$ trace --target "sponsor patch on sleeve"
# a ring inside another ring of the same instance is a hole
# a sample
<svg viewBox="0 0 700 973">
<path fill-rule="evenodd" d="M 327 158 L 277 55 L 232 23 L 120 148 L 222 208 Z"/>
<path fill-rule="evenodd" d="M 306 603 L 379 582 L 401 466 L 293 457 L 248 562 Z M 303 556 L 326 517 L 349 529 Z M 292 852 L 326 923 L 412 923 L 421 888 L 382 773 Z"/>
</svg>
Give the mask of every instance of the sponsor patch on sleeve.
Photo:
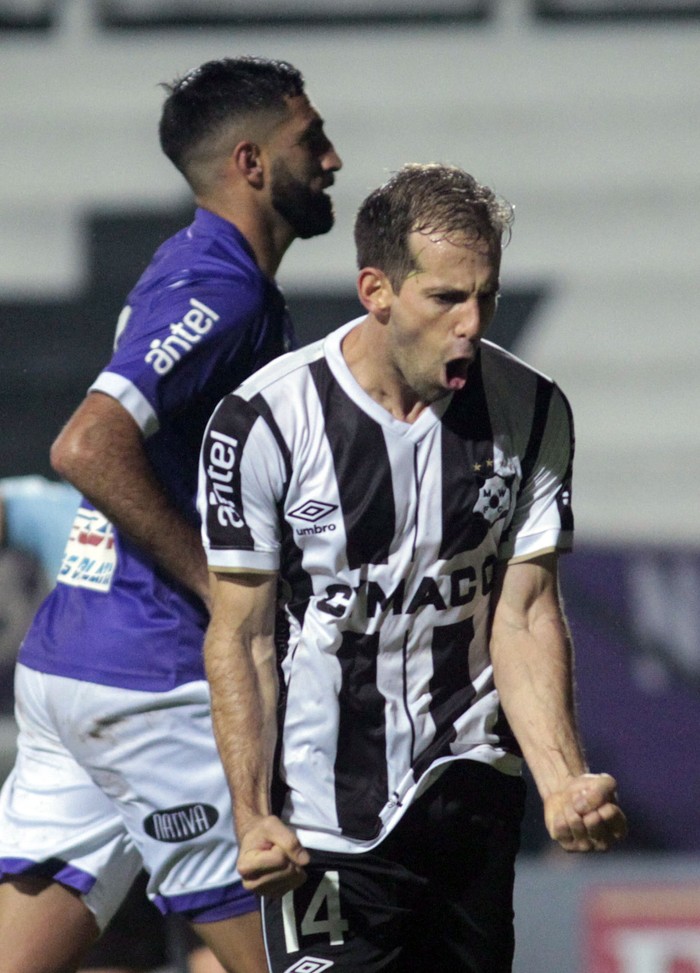
<svg viewBox="0 0 700 973">
<path fill-rule="evenodd" d="M 109 592 L 117 561 L 113 527 L 104 515 L 98 511 L 80 507 L 77 512 L 66 547 L 61 567 L 56 582 L 95 591 Z"/>
</svg>

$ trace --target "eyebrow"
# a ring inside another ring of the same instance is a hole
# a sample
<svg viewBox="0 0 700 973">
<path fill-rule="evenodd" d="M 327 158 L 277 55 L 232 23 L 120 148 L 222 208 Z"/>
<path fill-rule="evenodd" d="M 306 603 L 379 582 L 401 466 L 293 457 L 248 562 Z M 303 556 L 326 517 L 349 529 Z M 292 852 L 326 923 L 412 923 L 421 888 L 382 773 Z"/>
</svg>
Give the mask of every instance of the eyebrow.
<svg viewBox="0 0 700 973">
<path fill-rule="evenodd" d="M 447 285 L 437 285 L 427 288 L 425 293 L 429 296 L 468 297 L 474 294 L 477 296 L 491 296 L 497 294 L 500 289 L 500 280 L 496 280 L 494 283 L 483 288 L 473 290 Z"/>
</svg>

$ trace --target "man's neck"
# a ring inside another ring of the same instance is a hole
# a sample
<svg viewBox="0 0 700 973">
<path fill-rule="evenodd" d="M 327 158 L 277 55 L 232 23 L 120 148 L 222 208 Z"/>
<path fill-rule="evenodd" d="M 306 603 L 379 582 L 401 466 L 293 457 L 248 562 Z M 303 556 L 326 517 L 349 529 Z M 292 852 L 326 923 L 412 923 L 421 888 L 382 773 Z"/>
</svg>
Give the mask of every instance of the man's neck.
<svg viewBox="0 0 700 973">
<path fill-rule="evenodd" d="M 257 263 L 263 274 L 271 280 L 275 278 L 283 256 L 295 238 L 291 229 L 287 224 L 273 218 L 267 218 L 260 208 L 241 204 L 234 205 L 226 202 L 209 198 L 197 198 L 196 204 L 233 224 L 246 239 L 253 251 Z"/>
<path fill-rule="evenodd" d="M 343 340 L 341 350 L 347 366 L 358 384 L 368 395 L 395 418 L 408 424 L 414 423 L 430 404 L 420 400 L 414 391 L 408 388 L 389 361 L 386 355 L 383 328 L 369 315 L 347 334 Z"/>
</svg>

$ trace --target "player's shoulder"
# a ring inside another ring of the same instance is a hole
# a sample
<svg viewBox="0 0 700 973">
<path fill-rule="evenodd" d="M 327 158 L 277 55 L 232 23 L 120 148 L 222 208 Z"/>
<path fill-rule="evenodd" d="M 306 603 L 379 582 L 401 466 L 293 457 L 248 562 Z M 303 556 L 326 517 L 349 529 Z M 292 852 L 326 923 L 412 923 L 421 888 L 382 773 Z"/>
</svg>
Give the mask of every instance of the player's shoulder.
<svg viewBox="0 0 700 973">
<path fill-rule="evenodd" d="M 218 292 L 219 300 L 225 304 L 228 293 L 230 305 L 235 307 L 247 293 L 251 300 L 262 299 L 266 293 L 267 279 L 258 266 L 253 251 L 245 238 L 232 223 L 206 210 L 198 209 L 193 222 L 173 235 L 159 247 L 129 295 L 128 304 L 139 302 L 152 306 L 154 301 L 176 304 L 186 301 L 190 294 Z"/>
<path fill-rule="evenodd" d="M 301 348 L 286 353 L 268 363 L 244 381 L 232 394 L 249 401 L 260 394 L 269 401 L 282 400 L 290 395 L 292 387 L 310 379 L 309 366 L 324 357 L 325 338 L 321 338 Z"/>
<path fill-rule="evenodd" d="M 156 257 L 129 294 L 120 315 L 114 347 L 122 349 L 132 345 L 156 348 L 168 342 L 175 347 L 176 359 L 192 346 L 206 340 L 207 345 L 220 342 L 227 348 L 232 340 L 236 346 L 241 334 L 266 327 L 269 320 L 277 321 L 284 307 L 283 297 L 273 284 L 262 274 L 252 258 L 244 252 L 238 261 L 232 251 L 226 259 L 213 259 L 209 253 L 191 253 L 176 248 Z"/>
<path fill-rule="evenodd" d="M 482 340 L 480 347 L 481 368 L 485 389 L 499 395 L 506 392 L 508 398 L 515 402 L 543 394 L 561 396 L 565 401 L 565 396 L 555 379 L 502 347 L 486 340 Z"/>
<path fill-rule="evenodd" d="M 573 436 L 573 414 L 567 397 L 553 378 L 506 350 L 490 342 L 481 342 L 481 369 L 484 389 L 490 415 L 496 427 L 508 430 L 519 439 L 527 443 L 534 430 L 559 430 L 566 440 Z"/>
<path fill-rule="evenodd" d="M 279 356 L 255 372 L 220 400 L 211 418 L 205 442 L 210 434 L 215 438 L 223 431 L 227 435 L 235 433 L 237 439 L 247 439 L 252 429 L 262 420 L 262 426 L 277 429 L 296 423 L 303 410 L 305 384 L 309 377 L 309 365 L 323 356 L 323 341 L 322 340 Z"/>
<path fill-rule="evenodd" d="M 490 341 L 483 339 L 480 345 L 482 364 L 482 368 L 485 374 L 489 376 L 501 374 L 506 375 L 510 378 L 520 378 L 523 382 L 534 381 L 543 381 L 554 385 L 554 381 L 552 378 L 506 349 Z"/>
</svg>

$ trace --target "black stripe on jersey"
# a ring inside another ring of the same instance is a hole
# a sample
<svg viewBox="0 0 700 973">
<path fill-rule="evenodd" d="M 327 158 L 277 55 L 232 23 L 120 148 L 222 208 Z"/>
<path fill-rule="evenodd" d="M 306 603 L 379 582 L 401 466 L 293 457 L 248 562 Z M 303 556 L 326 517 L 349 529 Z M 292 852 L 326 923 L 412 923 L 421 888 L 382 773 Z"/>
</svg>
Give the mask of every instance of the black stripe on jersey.
<svg viewBox="0 0 700 973">
<path fill-rule="evenodd" d="M 349 569 L 356 569 L 365 564 L 387 564 L 395 529 L 395 509 L 390 464 L 382 429 L 346 395 L 333 376 L 325 359 L 319 359 L 309 365 L 324 415 L 325 433 L 332 453 L 346 537 L 346 556 Z"/>
<path fill-rule="evenodd" d="M 546 427 L 553 390 L 553 384 L 542 377 L 538 375 L 533 416 L 529 440 L 521 462 L 522 478 L 522 484 L 526 482 L 532 473 L 537 459 Z"/>
<path fill-rule="evenodd" d="M 294 540 L 293 531 L 284 516 L 284 504 L 292 473 L 292 460 L 289 448 L 266 400 L 262 395 L 258 394 L 251 399 L 251 404 L 258 412 L 267 424 L 279 448 L 285 467 L 285 483 L 282 496 L 277 505 L 278 519 L 281 529 L 280 574 L 287 587 L 283 593 L 289 609 L 301 624 L 313 590 L 310 575 L 302 569 L 302 552 Z M 286 651 L 286 642 L 289 634 L 287 625 L 286 639 L 281 633 L 277 639 L 278 651 Z"/>
<path fill-rule="evenodd" d="M 554 387 L 551 382 L 539 375 L 537 381 L 534 407 L 529 439 L 521 461 L 521 490 L 534 470 L 546 428 Z M 509 536 L 511 529 L 510 525 L 504 532 L 502 540 L 506 541 Z"/>
<path fill-rule="evenodd" d="M 456 737 L 455 721 L 469 708 L 476 694 L 469 674 L 469 651 L 474 635 L 474 625 L 472 617 L 453 624 L 435 627 L 432 640 L 433 673 L 429 686 L 431 697 L 429 708 L 436 729 L 433 741 L 413 762 L 414 777 L 418 779 L 436 759 L 452 754 L 451 745 Z"/>
<path fill-rule="evenodd" d="M 215 411 L 206 432 L 202 447 L 202 463 L 206 479 L 207 513 L 207 532 L 212 550 L 234 547 L 245 550 L 253 550 L 254 544 L 251 533 L 245 522 L 245 512 L 242 508 L 240 484 L 240 458 L 246 441 L 254 424 L 258 419 L 258 412 L 247 402 L 232 394 L 222 400 Z"/>
<path fill-rule="evenodd" d="M 313 591 L 311 577 L 302 569 L 302 552 L 294 540 L 293 531 L 284 516 L 284 505 L 292 473 L 292 460 L 289 448 L 266 400 L 262 395 L 258 394 L 251 399 L 251 403 L 256 409 L 267 424 L 279 448 L 285 467 L 285 483 L 282 496 L 277 505 L 278 519 L 281 529 L 280 574 L 288 588 L 284 593 L 289 609 L 301 623 Z M 286 649 L 281 639 L 278 639 L 278 649 Z"/>
<path fill-rule="evenodd" d="M 560 392 L 567 413 L 572 440 L 568 467 L 557 495 L 557 505 L 561 521 L 562 530 L 572 532 L 574 528 L 574 516 L 571 504 L 573 471 L 574 449 L 573 432 L 574 428 L 573 421 L 573 415 L 569 400 Z"/>
<path fill-rule="evenodd" d="M 493 454 L 492 431 L 480 367 L 478 362 L 470 369 L 468 383 L 464 391 L 455 394 L 442 420 L 442 540 L 438 557 L 446 559 L 478 547 L 489 531 L 490 525 L 482 515 L 474 512 L 480 490 L 494 467 Z"/>
<path fill-rule="evenodd" d="M 341 684 L 338 697 L 339 707 L 338 746 L 335 763 L 335 797 L 338 822 L 343 834 L 358 839 L 368 840 L 376 836 L 380 828 L 379 813 L 387 802 L 388 784 L 386 757 L 385 700 L 377 686 L 377 659 L 379 651 L 379 634 L 345 632 L 337 656 L 341 669 Z"/>
<path fill-rule="evenodd" d="M 273 770 L 270 787 L 270 804 L 273 815 L 281 816 L 285 805 L 289 789 L 285 781 L 283 781 L 278 771 L 282 764 L 283 746 L 283 730 L 287 707 L 288 695 L 278 660 L 278 682 L 280 687 L 277 708 L 277 736 L 273 761 Z"/>
<path fill-rule="evenodd" d="M 266 400 L 262 394 L 257 394 L 250 400 L 250 404 L 265 421 L 269 428 L 274 438 L 282 456 L 285 467 L 285 495 L 291 478 L 292 467 L 291 453 L 268 404 Z"/>
<path fill-rule="evenodd" d="M 504 711 L 499 702 L 497 718 L 493 726 L 492 731 L 498 738 L 498 745 L 508 752 L 520 757 L 523 756 L 522 751 L 514 734 L 510 726 Z"/>
<path fill-rule="evenodd" d="M 281 529 L 280 574 L 285 586 L 283 594 L 289 609 L 301 624 L 313 590 L 310 576 L 302 567 L 302 553 L 295 541 L 293 531 L 284 517 L 284 505 L 292 473 L 292 457 L 284 437 L 266 400 L 261 394 L 253 396 L 250 402 L 267 424 L 281 453 L 285 471 L 285 483 L 281 498 L 277 503 L 277 518 Z M 281 634 L 278 640 L 278 649 L 286 648 L 286 643 Z"/>
</svg>

